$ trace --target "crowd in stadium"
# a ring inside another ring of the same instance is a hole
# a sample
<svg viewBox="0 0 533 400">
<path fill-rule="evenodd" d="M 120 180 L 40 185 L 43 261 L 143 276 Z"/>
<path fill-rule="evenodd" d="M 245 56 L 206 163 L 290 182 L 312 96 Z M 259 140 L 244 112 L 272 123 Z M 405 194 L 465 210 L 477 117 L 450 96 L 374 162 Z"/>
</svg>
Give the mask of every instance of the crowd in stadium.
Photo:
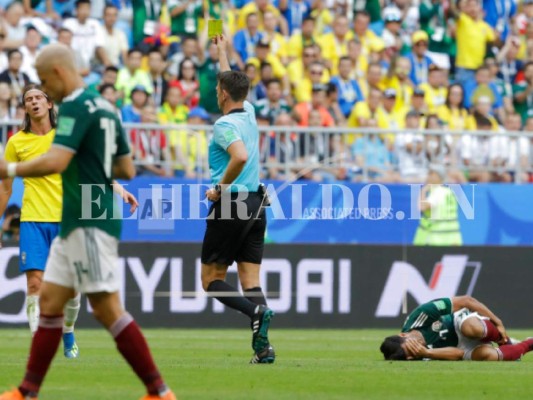
<svg viewBox="0 0 533 400">
<path fill-rule="evenodd" d="M 61 42 L 73 49 L 85 83 L 114 104 L 124 123 L 187 124 L 210 124 L 219 114 L 216 93 L 218 63 L 216 49 L 207 36 L 207 19 L 223 19 L 225 34 L 232 43 L 231 65 L 247 73 L 252 83 L 248 99 L 254 104 L 259 125 L 313 127 L 309 135 L 271 134 L 262 139 L 263 160 L 273 167 L 265 169 L 265 178 L 286 179 L 297 176 L 306 179 L 371 180 L 385 182 L 423 182 L 431 162 L 447 165 L 450 181 L 509 182 L 513 180 L 530 181 L 532 142 L 528 137 L 510 138 L 501 133 L 507 131 L 533 132 L 533 0 L 168 0 L 159 1 L 141 0 L 0 0 L 0 117 L 1 121 L 20 119 L 24 112 L 17 103 L 24 84 L 39 81 L 32 63 L 45 43 Z M 206 171 L 207 138 L 205 132 L 169 131 L 134 128 L 129 131 L 135 157 L 141 164 L 139 172 L 151 175 L 197 177 Z M 406 129 L 401 134 L 343 135 L 320 133 L 320 127 Z M 330 159 L 331 168 L 289 171 L 278 164 L 289 163 L 327 166 Z M 424 134 L 423 129 L 447 131 L 448 135 Z M 471 131 L 487 131 L 486 137 L 467 134 Z M 521 172 L 518 178 L 515 171 L 519 165 Z"/>
</svg>

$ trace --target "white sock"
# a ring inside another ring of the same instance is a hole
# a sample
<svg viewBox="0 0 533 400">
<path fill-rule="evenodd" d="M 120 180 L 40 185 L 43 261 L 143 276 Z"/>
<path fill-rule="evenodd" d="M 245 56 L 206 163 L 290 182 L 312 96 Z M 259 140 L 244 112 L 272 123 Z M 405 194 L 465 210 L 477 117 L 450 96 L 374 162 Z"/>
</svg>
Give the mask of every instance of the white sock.
<svg viewBox="0 0 533 400">
<path fill-rule="evenodd" d="M 39 295 L 28 295 L 26 298 L 26 311 L 28 319 L 30 330 L 33 337 L 38 328 L 40 311 L 39 304 Z"/>
<path fill-rule="evenodd" d="M 80 298 L 81 296 L 79 292 L 78 294 L 67 302 L 64 308 L 64 318 L 63 333 L 70 333 L 74 331 L 74 325 L 77 319 L 80 308 Z"/>
</svg>

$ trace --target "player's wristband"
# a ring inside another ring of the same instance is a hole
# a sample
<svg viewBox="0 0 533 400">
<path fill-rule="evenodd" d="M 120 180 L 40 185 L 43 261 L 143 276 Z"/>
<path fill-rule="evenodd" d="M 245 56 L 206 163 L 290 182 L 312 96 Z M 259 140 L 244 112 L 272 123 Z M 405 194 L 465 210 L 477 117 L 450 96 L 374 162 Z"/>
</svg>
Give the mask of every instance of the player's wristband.
<svg viewBox="0 0 533 400">
<path fill-rule="evenodd" d="M 7 176 L 8 178 L 12 178 L 16 177 L 16 173 L 17 163 L 15 162 L 11 162 L 13 163 L 8 163 L 7 168 Z"/>
</svg>

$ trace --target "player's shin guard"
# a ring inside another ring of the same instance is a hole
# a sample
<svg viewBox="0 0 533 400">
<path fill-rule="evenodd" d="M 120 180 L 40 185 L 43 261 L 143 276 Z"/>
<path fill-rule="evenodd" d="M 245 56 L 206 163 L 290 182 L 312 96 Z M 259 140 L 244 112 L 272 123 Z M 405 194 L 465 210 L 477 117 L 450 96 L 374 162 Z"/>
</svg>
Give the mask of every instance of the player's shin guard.
<svg viewBox="0 0 533 400">
<path fill-rule="evenodd" d="M 81 296 L 79 292 L 78 294 L 67 302 L 64 308 L 64 318 L 63 333 L 69 333 L 73 332 L 75 323 L 78 317 L 79 312 L 80 308 L 80 298 Z"/>
<path fill-rule="evenodd" d="M 246 289 L 244 292 L 245 297 L 252 302 L 257 305 L 267 305 L 267 302 L 265 297 L 262 291 L 261 287 L 253 287 L 255 288 Z"/>
<path fill-rule="evenodd" d="M 39 296 L 35 295 L 28 295 L 26 298 L 26 311 L 30 329 L 33 336 L 38 329 L 39 321 L 39 316 L 40 312 L 39 303 Z"/>
<path fill-rule="evenodd" d="M 501 339 L 501 335 L 500 333 L 494 324 L 489 320 L 482 320 L 484 329 L 484 331 L 482 339 L 481 339 L 484 343 L 497 342 Z"/>
<path fill-rule="evenodd" d="M 46 374 L 60 343 L 62 334 L 63 315 L 49 316 L 41 315 L 39 321 L 39 326 L 33 338 L 30 353 L 30 357 L 28 362 L 25 376 L 19 388 L 20 392 L 25 396 L 29 394 L 36 396 L 38 392 Z"/>
<path fill-rule="evenodd" d="M 154 362 L 147 343 L 138 326 L 132 317 L 129 313 L 125 313 L 108 329 L 114 338 L 118 349 L 137 375 L 145 385 L 149 394 L 157 396 L 166 393 L 168 389 L 163 380 Z"/>
<path fill-rule="evenodd" d="M 531 338 L 514 345 L 503 345 L 498 348 L 497 349 L 499 357 L 499 361 L 515 361 L 521 358 L 521 356 L 532 350 L 533 350 L 533 338 Z"/>
</svg>

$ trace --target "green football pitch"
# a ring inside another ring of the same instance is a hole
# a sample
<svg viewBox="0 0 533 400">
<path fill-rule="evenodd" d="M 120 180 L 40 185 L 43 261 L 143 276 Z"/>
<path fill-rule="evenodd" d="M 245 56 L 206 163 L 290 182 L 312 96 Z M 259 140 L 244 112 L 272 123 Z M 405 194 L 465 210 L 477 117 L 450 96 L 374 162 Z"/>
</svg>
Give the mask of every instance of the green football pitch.
<svg viewBox="0 0 533 400">
<path fill-rule="evenodd" d="M 251 355 L 249 330 L 195 330 L 181 329 L 144 331 L 159 366 L 166 380 L 181 400 L 194 399 L 277 399 L 384 399 L 430 400 L 435 399 L 533 399 L 533 354 L 525 356 L 521 362 L 493 363 L 451 362 L 384 362 L 378 349 L 382 338 L 394 331 L 380 330 L 282 330 L 273 328 L 270 338 L 276 349 L 277 359 L 274 365 L 248 365 Z M 77 338 L 82 356 L 76 360 L 66 360 L 59 352 L 40 394 L 40 400 L 105 400 L 109 399 L 136 400 L 143 396 L 144 389 L 117 352 L 109 335 L 104 330 L 78 330 Z M 15 386 L 23 374 L 29 343 L 29 332 L 24 329 L 0 329 L 0 391 Z M 511 331 L 512 336 L 521 338 L 532 334 L 528 331 Z"/>
</svg>

